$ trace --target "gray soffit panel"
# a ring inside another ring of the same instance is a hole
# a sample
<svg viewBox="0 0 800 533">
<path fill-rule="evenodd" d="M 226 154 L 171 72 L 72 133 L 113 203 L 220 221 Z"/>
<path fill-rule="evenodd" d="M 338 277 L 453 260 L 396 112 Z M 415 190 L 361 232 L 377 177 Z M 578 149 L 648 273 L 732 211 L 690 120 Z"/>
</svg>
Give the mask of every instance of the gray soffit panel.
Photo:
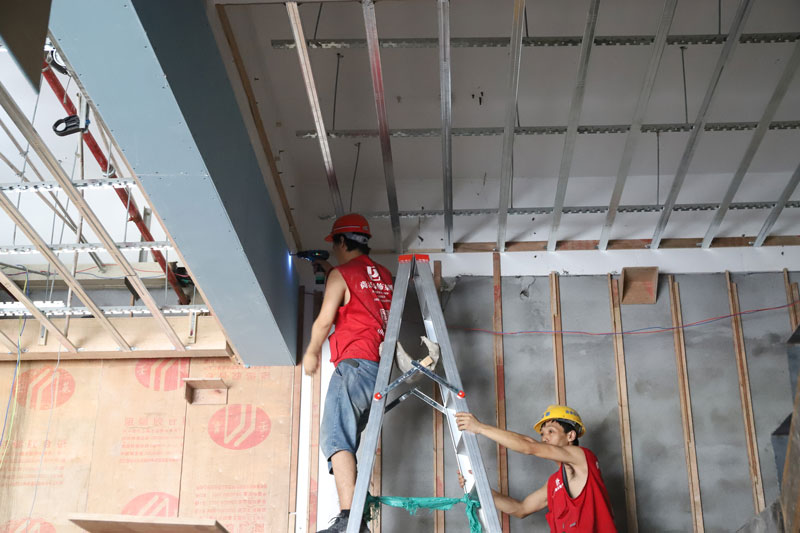
<svg viewBox="0 0 800 533">
<path fill-rule="evenodd" d="M 297 280 L 281 230 L 206 15 L 204 3 L 185 0 L 162 3 L 118 0 L 75 2 L 54 1 L 50 28 L 140 180 L 142 187 L 193 274 L 236 351 L 247 365 L 292 365 L 296 352 Z M 127 60 L 109 62 L 103 43 L 113 43 L 116 56 Z M 86 24 L 86 20 L 103 20 L 104 24 Z"/>
</svg>

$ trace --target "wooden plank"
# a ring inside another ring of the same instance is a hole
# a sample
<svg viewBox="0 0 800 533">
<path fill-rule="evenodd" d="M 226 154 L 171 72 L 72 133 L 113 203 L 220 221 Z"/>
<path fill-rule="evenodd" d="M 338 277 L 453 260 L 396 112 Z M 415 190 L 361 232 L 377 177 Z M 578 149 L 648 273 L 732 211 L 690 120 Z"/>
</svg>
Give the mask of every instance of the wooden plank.
<svg viewBox="0 0 800 533">
<path fill-rule="evenodd" d="M 4 346 L 8 351 L 10 353 L 17 354 L 18 348 L 17 343 L 10 338 L 7 334 L 0 330 L 0 345 Z"/>
<path fill-rule="evenodd" d="M 788 270 L 784 267 L 783 272 L 784 282 L 786 294 L 788 309 L 791 331 L 794 332 L 798 325 L 798 318 L 794 303 L 794 297 L 792 285 L 790 281 Z"/>
<path fill-rule="evenodd" d="M 102 380 L 98 391 L 99 407 L 94 415 L 96 427 L 85 511 L 91 513 L 171 517 L 178 516 L 182 464 L 187 406 L 183 378 L 189 377 L 190 364 L 187 358 L 120 360 L 102 362 Z M 200 406 L 193 409 L 214 408 L 219 406 Z"/>
<path fill-rule="evenodd" d="M 552 321 L 554 356 L 556 403 L 566 406 L 565 371 L 564 373 L 563 343 L 560 296 L 560 287 L 558 274 L 552 271 L 549 277 L 550 283 L 551 317 Z"/>
<path fill-rule="evenodd" d="M 296 346 L 296 363 L 293 374 L 292 389 L 292 415 L 291 446 L 290 450 L 291 456 L 289 468 L 289 496 L 287 533 L 294 533 L 296 529 L 297 495 L 299 452 L 302 377 L 303 373 L 302 358 L 304 351 L 304 343 L 305 329 L 304 325 L 305 305 L 305 287 L 301 285 L 298 291 L 298 316 Z"/>
<path fill-rule="evenodd" d="M 798 326 L 800 326 L 800 290 L 797 282 L 791 284 L 793 304 L 795 316 L 796 321 Z"/>
<path fill-rule="evenodd" d="M 493 338 L 494 365 L 496 412 L 496 426 L 501 429 L 506 430 L 506 410 L 504 364 L 504 349 L 503 336 L 496 332 L 503 332 L 502 301 L 501 256 L 496 251 L 493 255 L 493 329 L 496 333 Z M 507 449 L 500 445 L 496 444 L 498 471 L 498 481 L 499 493 L 508 495 L 508 464 Z M 510 518 L 508 514 L 501 512 L 501 517 L 503 533 L 510 533 Z"/>
<path fill-rule="evenodd" d="M 696 249 L 702 242 L 702 237 L 696 238 L 663 238 L 658 249 Z M 506 252 L 516 252 L 547 251 L 547 241 L 508 241 L 506 245 Z M 743 237 L 717 237 L 712 244 L 710 248 L 751 247 L 755 239 L 754 235 Z M 453 245 L 455 253 L 480 252 L 493 252 L 496 248 L 496 242 L 458 242 Z M 648 249 L 651 239 L 628 239 L 609 241 L 607 250 L 621 250 Z M 598 240 L 566 240 L 558 242 L 557 251 L 576 250 L 597 250 Z M 771 236 L 766 239 L 763 246 L 800 246 L 800 236 L 790 236 Z M 428 253 L 440 252 L 443 250 L 432 250 Z"/>
<path fill-rule="evenodd" d="M 741 317 L 739 313 L 739 304 L 737 286 L 732 282 L 730 274 L 727 270 L 725 274 L 727 286 L 733 333 L 733 337 L 739 381 L 739 389 L 747 447 L 749 466 L 755 510 L 755 514 L 760 513 L 765 507 L 765 499 L 758 452 L 757 438 L 753 412 L 748 369 Z"/>
<path fill-rule="evenodd" d="M 36 362 L 21 362 L 10 409 L 15 410 L 13 426 L 10 413 L 5 437 L 0 448 L 0 456 L 4 455 L 0 469 L 0 531 L 18 532 L 31 531 L 72 533 L 79 530 L 66 519 L 67 513 L 85 509 L 92 454 L 92 445 L 95 432 L 95 417 L 99 403 L 98 390 L 102 375 L 101 363 L 86 361 L 60 362 L 57 371 L 54 363 Z M 0 397 L 4 408 L 9 396 L 14 364 L 0 364 Z M 29 528 L 25 525 L 30 512 L 31 516 Z"/>
<path fill-rule="evenodd" d="M 122 352 L 96 320 L 71 317 L 68 338 L 72 344 L 80 348 L 76 353 L 61 350 L 61 360 L 82 359 L 124 359 L 161 358 L 172 354 L 177 355 L 172 345 L 164 336 L 162 331 L 153 327 L 152 319 L 144 317 L 118 317 L 109 319 L 117 330 L 124 336 L 135 349 L 131 352 Z M 190 349 L 180 353 L 180 357 L 230 357 L 225 334 L 213 316 L 198 316 L 195 340 Z M 56 360 L 59 350 L 59 341 L 49 336 L 45 345 L 38 345 L 39 322 L 30 318 L 21 339 L 22 360 Z M 187 342 L 190 332 L 189 316 L 168 316 L 166 319 L 182 340 Z M 12 338 L 17 338 L 18 322 L 16 318 L 0 319 L 0 331 Z M 17 356 L 15 347 L 13 354 L 0 353 L 0 361 L 15 361 Z"/>
<path fill-rule="evenodd" d="M 372 476 L 370 483 L 370 493 L 376 496 L 381 496 L 382 492 L 382 433 L 378 439 Z M 371 533 L 380 533 L 382 525 L 381 522 L 381 517 L 382 513 L 378 512 L 374 518 L 370 521 L 370 529 Z"/>
<path fill-rule="evenodd" d="M 678 381 L 678 388 L 684 437 L 684 448 L 687 465 L 687 473 L 693 522 L 693 528 L 696 533 L 704 531 L 704 523 L 698 471 L 691 400 L 682 316 L 679 287 L 673 276 L 669 275 L 668 279 L 674 343 Z"/>
<path fill-rule="evenodd" d="M 438 410 L 432 409 L 433 417 L 433 436 L 434 458 L 434 497 L 444 497 L 445 493 L 444 488 L 444 431 L 443 416 Z M 435 287 L 441 299 L 442 261 L 434 261 L 433 275 Z M 434 511 L 434 533 L 445 533 L 445 515 L 444 511 Z M 437 402 L 442 403 L 442 399 L 438 386 L 434 385 L 433 388 L 434 392 L 433 397 Z"/>
<path fill-rule="evenodd" d="M 301 241 L 281 179 L 279 171 L 258 106 L 257 100 L 254 93 L 247 70 L 241 55 L 237 41 L 224 5 L 217 3 L 216 8 L 224 35 L 229 47 L 241 82 L 262 150 L 269 167 L 273 185 L 278 196 L 282 211 L 297 250 L 303 250 Z M 267 178 L 264 174 L 263 179 L 269 190 Z"/>
<path fill-rule="evenodd" d="M 184 378 L 183 381 L 185 385 L 185 399 L 189 404 L 198 405 L 223 405 L 227 403 L 228 395 L 228 385 L 220 378 L 217 377 L 213 378 Z"/>
<path fill-rule="evenodd" d="M 625 492 L 627 519 L 627 532 L 632 533 L 638 533 L 638 522 L 635 491 L 635 484 L 628 398 L 627 379 L 623 338 L 623 330 L 621 317 L 619 287 L 618 282 L 608 275 L 612 325 L 614 333 L 614 349 L 619 421 Z"/>
<path fill-rule="evenodd" d="M 228 530 L 215 520 L 211 519 L 136 517 L 138 516 L 81 513 L 74 513 L 69 515 L 69 520 L 86 531 L 92 533 L 228 533 Z"/>
<path fill-rule="evenodd" d="M 320 414 L 321 404 L 321 368 L 313 375 L 312 383 L 311 427 L 310 432 L 309 461 L 309 484 L 307 532 L 317 531 L 318 497 L 319 459 Z M 316 317 L 321 307 L 323 296 L 321 292 L 314 292 L 314 316 Z"/>
<path fill-rule="evenodd" d="M 225 359 L 190 359 L 190 376 L 194 378 L 220 376 L 229 386 L 229 404 L 222 406 L 187 406 L 186 429 L 179 497 L 179 516 L 211 518 L 217 520 L 231 532 L 269 533 L 287 531 L 290 487 L 288 468 L 290 464 L 293 366 L 252 367 L 245 368 Z"/>
</svg>

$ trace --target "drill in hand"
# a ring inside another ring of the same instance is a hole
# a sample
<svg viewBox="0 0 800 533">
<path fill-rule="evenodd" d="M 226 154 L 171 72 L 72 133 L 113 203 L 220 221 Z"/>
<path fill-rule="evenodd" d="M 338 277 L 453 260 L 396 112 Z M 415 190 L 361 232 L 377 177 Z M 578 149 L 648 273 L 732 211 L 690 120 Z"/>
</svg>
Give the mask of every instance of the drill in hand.
<svg viewBox="0 0 800 533">
<path fill-rule="evenodd" d="M 324 261 L 328 259 L 330 254 L 325 250 L 306 250 L 302 251 L 298 251 L 295 255 L 299 258 L 307 260 L 313 264 L 316 284 L 324 284 L 325 278 L 325 271 L 321 265 L 314 261 Z"/>
</svg>

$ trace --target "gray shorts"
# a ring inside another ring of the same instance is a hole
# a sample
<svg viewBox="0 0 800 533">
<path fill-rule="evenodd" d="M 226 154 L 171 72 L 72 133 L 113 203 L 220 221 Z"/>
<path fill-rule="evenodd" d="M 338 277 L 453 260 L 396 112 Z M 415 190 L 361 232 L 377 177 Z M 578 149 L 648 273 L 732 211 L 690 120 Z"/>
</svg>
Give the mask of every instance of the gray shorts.
<svg viewBox="0 0 800 533">
<path fill-rule="evenodd" d="M 355 454 L 360 442 L 360 435 L 367 423 L 379 365 L 377 362 L 361 359 L 343 359 L 337 366 L 331 378 L 326 395 L 320 433 L 320 447 L 328 462 L 329 473 L 332 473 L 331 456 L 340 451 L 348 451 Z"/>
</svg>

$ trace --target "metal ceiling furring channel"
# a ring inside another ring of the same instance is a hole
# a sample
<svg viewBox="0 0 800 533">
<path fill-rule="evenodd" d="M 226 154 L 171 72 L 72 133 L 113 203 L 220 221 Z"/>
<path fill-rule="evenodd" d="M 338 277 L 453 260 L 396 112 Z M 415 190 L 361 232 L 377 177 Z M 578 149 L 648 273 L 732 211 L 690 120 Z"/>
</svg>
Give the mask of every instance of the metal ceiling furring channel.
<svg viewBox="0 0 800 533">
<path fill-rule="evenodd" d="M 395 181 L 392 151 L 386 109 L 377 25 L 373 0 L 363 0 L 362 4 L 374 97 L 375 100 L 384 173 L 386 184 L 388 204 L 391 215 L 391 223 L 395 253 L 402 253 L 403 245 L 398 212 L 398 205 Z"/>
<path fill-rule="evenodd" d="M 800 32 L 778 32 L 776 33 L 753 33 L 740 35 L 739 43 L 744 44 L 763 44 L 790 43 L 800 40 Z M 581 46 L 582 36 L 536 36 L 522 38 L 522 47 L 566 47 Z M 594 46 L 647 46 L 656 42 L 657 36 L 643 35 L 625 35 L 621 36 L 598 36 L 594 38 Z M 667 38 L 666 45 L 717 45 L 726 43 L 727 35 L 711 34 L 691 34 L 687 35 L 672 35 Z M 501 37 L 467 37 L 451 39 L 451 46 L 455 48 L 501 48 L 508 47 L 509 39 Z M 436 38 L 390 38 L 380 40 L 380 48 L 433 48 L 439 45 Z M 332 49 L 365 48 L 367 42 L 363 39 L 323 39 L 306 41 L 309 49 Z M 296 47 L 294 40 L 271 40 L 272 49 L 292 49 Z"/>
<path fill-rule="evenodd" d="M 724 217 L 749 168 L 752 161 L 762 142 L 771 122 L 777 111 L 800 64 L 800 41 L 796 41 L 792 54 L 786 64 L 779 80 L 745 151 L 720 205 L 709 226 L 701 246 L 705 248 L 709 248 L 718 231 Z"/>
<path fill-rule="evenodd" d="M 800 182 L 800 166 L 799 164 L 781 194 L 779 199 L 775 204 L 764 223 L 756 239 L 752 245 L 756 247 L 762 246 L 777 219 L 785 207 L 789 207 L 799 202 L 788 202 L 788 200 L 793 193 Z"/>
<path fill-rule="evenodd" d="M 301 71 L 318 138 L 334 210 L 338 216 L 342 216 L 344 212 L 336 175 L 329 146 L 320 104 L 316 88 L 303 30 L 297 2 L 286 2 L 287 13 L 294 37 L 298 54 Z"/>
<path fill-rule="evenodd" d="M 441 131 L 442 145 L 443 198 L 445 235 L 444 240 L 444 249 L 446 253 L 453 253 L 453 195 L 452 172 L 452 140 L 451 136 L 452 116 L 452 110 L 450 36 L 450 0 L 437 0 L 437 11 L 439 38 L 440 93 L 442 126 Z"/>
<path fill-rule="evenodd" d="M 669 32 L 677 6 L 677 0 L 666 0 L 655 39 L 653 48 L 646 73 L 638 96 L 633 118 L 627 136 L 605 220 L 598 243 L 598 250 L 606 250 L 609 241 L 612 227 L 620 204 L 623 190 L 629 174 L 631 164 L 638 140 L 642 131 L 642 124 L 649 102 L 655 80 L 667 41 Z"/>
<path fill-rule="evenodd" d="M 510 53 L 505 120 L 503 134 L 503 146 L 501 160 L 498 224 L 498 232 L 496 246 L 498 252 L 505 252 L 505 242 L 507 223 L 508 209 L 510 205 L 511 185 L 513 166 L 512 167 L 515 127 L 517 112 L 518 90 L 521 63 L 522 37 L 524 20 L 525 0 L 515 0 L 514 5 L 510 43 Z"/>
<path fill-rule="evenodd" d="M 718 58 L 703 100 L 700 106 L 693 126 L 680 161 L 664 208 L 655 229 L 650 245 L 650 249 L 657 249 L 659 245 L 681 188 L 687 174 L 699 141 L 704 131 L 709 109 L 714 98 L 723 71 L 732 56 L 733 51 L 738 41 L 753 4 L 753 0 L 742 0 L 735 14 L 728 36 Z"/>
<path fill-rule="evenodd" d="M 599 7 L 599 0 L 591 0 L 587 16 L 580 53 L 578 71 L 570 106 L 567 129 L 565 137 L 560 166 L 550 230 L 548 237 L 547 251 L 556 251 L 557 238 L 574 152 L 579 122 L 583 104 L 588 67 L 596 26 Z"/>
</svg>

